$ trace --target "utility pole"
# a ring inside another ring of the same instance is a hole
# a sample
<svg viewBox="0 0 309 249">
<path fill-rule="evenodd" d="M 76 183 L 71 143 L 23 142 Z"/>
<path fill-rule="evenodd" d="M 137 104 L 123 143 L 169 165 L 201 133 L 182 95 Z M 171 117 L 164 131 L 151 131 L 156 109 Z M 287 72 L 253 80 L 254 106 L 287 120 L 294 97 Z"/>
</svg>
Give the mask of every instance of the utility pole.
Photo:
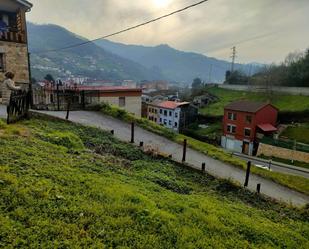
<svg viewBox="0 0 309 249">
<path fill-rule="evenodd" d="M 213 83 L 211 82 L 212 76 L 212 72 L 213 66 L 214 65 L 210 64 L 209 73 L 209 81 L 208 79 L 209 84 Z"/>
<path fill-rule="evenodd" d="M 249 93 L 251 89 L 250 88 L 250 80 L 252 72 L 252 64 L 250 64 L 249 68 L 248 77 L 247 75 L 248 81 L 247 79 L 248 88 Z"/>
<path fill-rule="evenodd" d="M 231 70 L 232 74 L 234 71 L 235 61 L 237 52 L 236 51 L 236 47 L 234 47 L 236 46 L 232 47 L 232 56 L 231 54 L 232 61 Z"/>
</svg>

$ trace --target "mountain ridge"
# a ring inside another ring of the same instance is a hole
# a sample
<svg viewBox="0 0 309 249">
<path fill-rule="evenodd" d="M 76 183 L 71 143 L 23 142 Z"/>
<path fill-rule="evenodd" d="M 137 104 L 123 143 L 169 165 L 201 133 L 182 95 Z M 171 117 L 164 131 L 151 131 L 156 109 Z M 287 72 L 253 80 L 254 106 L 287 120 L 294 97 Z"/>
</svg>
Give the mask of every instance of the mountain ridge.
<svg viewBox="0 0 309 249">
<path fill-rule="evenodd" d="M 165 80 L 186 85 L 190 84 L 194 78 L 199 77 L 205 82 L 222 83 L 225 78 L 225 72 L 230 69 L 230 63 L 226 61 L 207 56 L 193 52 L 188 52 L 175 49 L 166 44 L 162 44 L 155 46 L 131 45 L 114 42 L 107 40 L 100 40 L 96 42 L 91 42 L 81 46 L 55 52 L 41 53 L 36 53 L 41 51 L 56 50 L 60 48 L 82 43 L 89 40 L 60 26 L 53 24 L 48 24 L 40 25 L 32 23 L 28 23 L 29 43 L 29 47 L 31 54 L 31 61 L 33 76 L 40 79 L 44 77 L 47 73 L 51 73 L 56 77 L 67 78 L 71 76 L 88 77 L 93 79 L 116 80 L 120 80 L 129 79 L 138 81 L 147 80 Z M 243 71 L 248 72 L 250 66 L 253 73 L 260 66 L 236 64 L 234 68 L 242 68 Z"/>
</svg>

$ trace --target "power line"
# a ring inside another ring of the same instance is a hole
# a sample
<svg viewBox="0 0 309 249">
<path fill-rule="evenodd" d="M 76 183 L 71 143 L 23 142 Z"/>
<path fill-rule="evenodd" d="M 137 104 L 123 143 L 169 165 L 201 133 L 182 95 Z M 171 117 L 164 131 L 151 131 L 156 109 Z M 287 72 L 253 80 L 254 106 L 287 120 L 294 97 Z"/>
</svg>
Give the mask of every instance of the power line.
<svg viewBox="0 0 309 249">
<path fill-rule="evenodd" d="M 99 40 L 108 38 L 119 34 L 124 33 L 129 31 L 158 21 L 187 10 L 202 4 L 208 1 L 209 0 L 204 0 L 199 2 L 198 2 L 172 12 L 148 21 L 142 23 L 116 32 L 91 40 L 88 40 L 84 42 L 67 46 L 65 47 L 54 49 L 42 51 L 34 52 L 31 54 L 38 54 L 54 52 L 58 51 L 65 50 L 77 47 L 91 43 Z"/>
<path fill-rule="evenodd" d="M 237 45 L 245 43 L 256 40 L 271 36 L 273 36 L 273 35 L 281 32 L 270 32 L 272 33 L 267 33 L 255 36 L 245 39 L 241 40 L 231 43 L 227 43 L 219 47 L 209 50 L 208 50 L 203 53 L 207 53 L 219 51 L 219 50 L 227 48 L 233 45 Z"/>
</svg>

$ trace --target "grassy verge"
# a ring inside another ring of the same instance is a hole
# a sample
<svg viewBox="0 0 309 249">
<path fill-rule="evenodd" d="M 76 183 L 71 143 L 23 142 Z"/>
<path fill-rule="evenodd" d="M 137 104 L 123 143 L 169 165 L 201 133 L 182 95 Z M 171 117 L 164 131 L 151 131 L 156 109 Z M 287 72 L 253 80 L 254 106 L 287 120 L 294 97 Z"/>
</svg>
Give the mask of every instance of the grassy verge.
<svg viewBox="0 0 309 249">
<path fill-rule="evenodd" d="M 274 105 L 281 111 L 303 111 L 309 109 L 309 96 L 301 96 L 285 95 L 275 94 L 268 96 L 264 93 L 256 93 L 237 91 L 230 90 L 218 88 L 217 87 L 213 87 L 208 89 L 209 93 L 219 97 L 219 101 L 205 108 L 199 110 L 201 114 L 216 116 L 223 116 L 224 107 L 228 104 L 236 100 L 248 100 L 259 101 L 263 102 L 270 101 Z"/>
<path fill-rule="evenodd" d="M 197 137 L 201 137 L 201 138 L 205 137 L 211 139 L 216 139 L 217 137 L 221 137 L 222 133 L 222 124 L 221 122 L 218 122 L 214 123 L 209 123 L 207 126 L 207 128 L 200 128 L 198 123 L 194 123 L 192 124 L 188 127 L 188 131 L 193 134 Z"/>
<path fill-rule="evenodd" d="M 182 143 L 184 139 L 188 139 L 188 145 L 192 148 L 216 159 L 234 166 L 242 169 L 246 169 L 246 163 L 242 160 L 233 156 L 229 153 L 224 150 L 212 145 L 205 143 L 184 135 L 175 133 L 146 119 L 141 119 L 137 118 L 130 114 L 116 107 L 112 107 L 108 105 L 102 105 L 104 106 L 100 109 L 102 113 L 106 114 L 119 119 L 129 122 L 135 122 L 143 128 L 150 131 L 165 137 L 169 139 L 178 143 Z M 282 185 L 290 188 L 299 192 L 309 195 L 309 179 L 303 177 L 285 174 L 276 172 L 272 172 L 261 169 L 257 167 L 253 167 L 252 172 L 258 175 L 269 179 Z"/>
<path fill-rule="evenodd" d="M 281 135 L 283 137 L 287 137 L 288 139 L 295 140 L 302 143 L 309 144 L 309 124 L 301 124 L 294 126 L 290 126 L 286 129 L 285 129 Z"/>
<path fill-rule="evenodd" d="M 272 159 L 273 161 L 295 166 L 304 168 L 309 169 L 309 164 L 304 162 L 296 161 L 294 159 L 293 163 L 291 160 L 275 157 L 270 157 L 263 155 L 258 156 L 263 159 L 267 159 L 268 160 Z"/>
<path fill-rule="evenodd" d="M 17 125 L 7 126 L 0 122 L 0 144 L 1 148 L 0 169 L 0 248 L 165 248 L 309 248 L 309 208 L 298 209 L 285 206 L 262 198 L 226 182 L 215 179 L 178 166 L 169 161 L 149 157 L 133 146 L 119 141 L 106 132 L 98 129 L 56 120 L 34 118 Z"/>
</svg>

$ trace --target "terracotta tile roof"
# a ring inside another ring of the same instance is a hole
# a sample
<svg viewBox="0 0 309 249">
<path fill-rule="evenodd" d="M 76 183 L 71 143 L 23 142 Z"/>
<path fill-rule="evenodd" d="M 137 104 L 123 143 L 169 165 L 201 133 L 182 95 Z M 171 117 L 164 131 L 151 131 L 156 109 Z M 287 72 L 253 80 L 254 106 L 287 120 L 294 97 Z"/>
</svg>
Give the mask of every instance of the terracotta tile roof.
<svg viewBox="0 0 309 249">
<path fill-rule="evenodd" d="M 231 103 L 226 106 L 225 105 L 225 109 L 229 110 L 246 112 L 253 113 L 255 113 L 264 107 L 268 105 L 269 105 L 269 103 L 265 103 L 248 101 L 237 101 L 232 103 Z"/>
<path fill-rule="evenodd" d="M 124 86 L 77 86 L 77 90 L 82 91 L 110 91 L 108 92 L 117 91 L 126 92 L 126 91 L 130 92 L 134 91 L 135 92 L 142 92 L 142 89 L 138 88 L 132 88 Z"/>
<path fill-rule="evenodd" d="M 190 104 L 190 102 L 182 102 L 168 101 L 164 101 L 160 103 L 156 106 L 163 108 L 170 109 L 175 109 L 181 106 Z"/>
</svg>

